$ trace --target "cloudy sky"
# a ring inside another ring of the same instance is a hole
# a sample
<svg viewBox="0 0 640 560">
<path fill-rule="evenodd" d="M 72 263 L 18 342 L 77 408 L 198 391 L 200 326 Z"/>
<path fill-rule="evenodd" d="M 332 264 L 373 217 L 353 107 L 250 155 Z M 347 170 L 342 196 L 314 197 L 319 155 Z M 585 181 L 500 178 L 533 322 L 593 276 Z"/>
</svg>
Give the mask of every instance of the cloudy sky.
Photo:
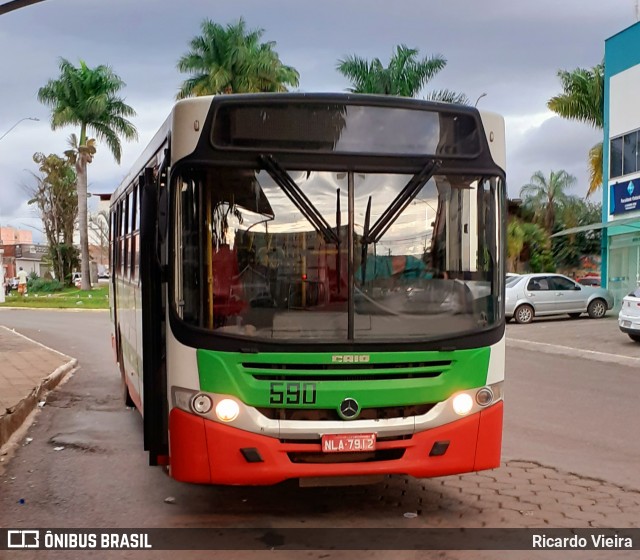
<svg viewBox="0 0 640 560">
<path fill-rule="evenodd" d="M 422 55 L 441 54 L 447 59 L 447 67 L 431 82 L 426 90 L 448 88 L 465 93 L 473 101 L 486 92 L 478 106 L 505 115 L 507 131 L 507 173 L 510 196 L 515 197 L 533 172 L 564 169 L 578 177 L 575 194 L 585 195 L 587 187 L 587 152 L 602 136 L 585 125 L 564 121 L 546 110 L 546 100 L 560 91 L 557 70 L 593 66 L 603 59 L 605 39 L 636 22 L 636 0 L 448 0 L 444 2 L 421 0 L 324 0 L 317 2 L 294 0 L 179 0 L 49 0 L 0 16 L 0 137 L 23 117 L 39 118 L 39 122 L 23 120 L 0 141 L 0 225 L 38 228 L 25 188 L 34 181 L 28 172 L 37 170 L 31 156 L 34 152 L 63 153 L 71 129 L 52 132 L 49 125 L 50 112 L 36 99 L 37 89 L 58 75 L 59 56 L 76 63 L 82 58 L 91 66 L 108 63 L 127 84 L 122 94 L 138 114 L 132 119 L 139 132 L 139 142 L 124 145 L 122 165 L 116 165 L 106 147 L 101 145 L 89 171 L 89 191 L 112 192 L 169 112 L 183 76 L 175 69 L 177 59 L 186 51 L 189 40 L 197 34 L 203 17 L 226 25 L 244 16 L 249 28 L 264 28 L 264 40 L 275 41 L 282 61 L 300 71 L 300 91 L 343 91 L 350 85 L 335 69 L 337 60 L 354 53 L 367 58 L 379 57 L 386 64 L 395 45 L 402 43 L 419 49 Z"/>
</svg>

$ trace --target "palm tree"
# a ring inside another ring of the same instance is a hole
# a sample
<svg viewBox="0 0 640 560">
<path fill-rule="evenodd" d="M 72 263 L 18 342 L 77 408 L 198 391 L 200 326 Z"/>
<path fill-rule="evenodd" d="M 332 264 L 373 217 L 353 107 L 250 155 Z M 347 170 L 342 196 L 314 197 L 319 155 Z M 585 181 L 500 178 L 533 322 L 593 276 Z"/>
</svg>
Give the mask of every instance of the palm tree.
<svg viewBox="0 0 640 560">
<path fill-rule="evenodd" d="M 354 55 L 349 56 L 343 60 L 339 60 L 337 66 L 338 71 L 350 80 L 353 85 L 347 90 L 355 93 L 363 93 L 415 97 L 434 76 L 446 66 L 446 60 L 440 55 L 435 55 L 418 59 L 419 50 L 409 48 L 405 45 L 398 45 L 386 68 L 377 57 L 370 61 Z M 426 97 L 431 100 L 458 103 L 469 103 L 468 98 L 463 94 L 458 94 L 445 89 L 433 92 Z"/>
<path fill-rule="evenodd" d="M 280 92 L 287 91 L 286 85 L 297 87 L 299 82 L 299 74 L 294 68 L 284 65 L 275 51 L 275 42 L 260 43 L 260 39 L 264 33 L 263 28 L 247 31 L 245 22 L 241 17 L 238 22 L 224 27 L 208 19 L 204 20 L 201 25 L 202 34 L 193 38 L 190 43 L 190 51 L 179 59 L 177 67 L 180 72 L 193 75 L 184 81 L 177 95 L 178 99 L 194 96 L 228 93 Z"/>
<path fill-rule="evenodd" d="M 600 254 L 601 230 L 591 230 L 561 236 L 553 239 L 553 246 L 554 258 L 558 264 L 567 267 L 579 267 L 580 256 Z M 591 203 L 574 196 L 569 196 L 557 216 L 557 223 L 556 228 L 564 230 L 578 226 L 582 224 L 596 222 L 601 218 L 602 208 L 600 203 Z"/>
<path fill-rule="evenodd" d="M 551 241 L 548 234 L 545 229 L 534 223 L 523 223 L 521 225 L 525 241 L 524 246 L 524 251 L 528 256 L 528 267 L 531 272 L 554 272 L 556 267 L 553 257 L 551 247 Z"/>
<path fill-rule="evenodd" d="M 590 69 L 578 68 L 570 72 L 561 70 L 558 74 L 563 88 L 563 93 L 553 97 L 547 103 L 548 108 L 563 118 L 584 122 L 601 131 L 604 123 L 604 65 L 600 64 Z M 587 197 L 591 195 L 599 189 L 603 181 L 602 157 L 603 147 L 601 142 L 592 147 L 589 153 L 590 181 Z"/>
<path fill-rule="evenodd" d="M 507 225 L 507 269 L 512 272 L 517 272 L 518 268 L 520 254 L 521 254 L 525 244 L 525 233 L 523 229 L 522 224 L 519 219 L 511 219 Z"/>
<path fill-rule="evenodd" d="M 532 176 L 529 183 L 525 185 L 521 188 L 520 195 L 523 199 L 525 204 L 533 209 L 535 218 L 541 221 L 547 233 L 551 234 L 555 224 L 555 219 L 558 208 L 567 201 L 569 195 L 565 192 L 576 183 L 576 178 L 563 170 L 557 172 L 551 171 L 548 180 L 541 171 L 535 172 Z"/>
<path fill-rule="evenodd" d="M 88 131 L 95 135 L 97 139 L 105 142 L 119 165 L 121 158 L 121 136 L 130 141 L 138 138 L 135 126 L 124 117 L 135 116 L 135 111 L 116 95 L 125 84 L 108 66 L 101 65 L 90 69 L 82 59 L 78 68 L 62 57 L 59 65 L 60 77 L 48 81 L 46 85 L 38 90 L 38 100 L 52 108 L 51 125 L 53 130 L 70 125 L 80 126 L 80 136 L 71 135 L 72 150 L 64 154 L 72 156 L 77 176 L 79 230 L 80 234 L 82 289 L 87 290 L 91 289 L 89 262 L 87 211 L 87 166 L 92 160 L 96 151 L 94 138 L 88 138 Z"/>
</svg>

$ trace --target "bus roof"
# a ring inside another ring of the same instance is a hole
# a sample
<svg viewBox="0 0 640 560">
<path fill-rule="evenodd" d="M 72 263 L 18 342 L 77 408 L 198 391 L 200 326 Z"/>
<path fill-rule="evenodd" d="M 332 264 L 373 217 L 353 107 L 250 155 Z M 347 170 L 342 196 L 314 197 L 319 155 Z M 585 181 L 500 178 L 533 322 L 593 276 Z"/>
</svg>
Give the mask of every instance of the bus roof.
<svg viewBox="0 0 640 560">
<path fill-rule="evenodd" d="M 262 131 L 258 130 L 255 109 L 253 115 L 250 110 L 242 111 L 246 107 L 275 107 L 270 116 L 275 121 L 289 110 L 285 106 L 293 107 L 301 119 L 309 116 L 299 109 L 309 105 L 357 106 L 393 109 L 421 110 L 426 113 L 451 115 L 453 121 L 466 115 L 484 129 L 493 162 L 504 170 L 505 166 L 504 143 L 504 119 L 495 113 L 479 110 L 470 106 L 390 96 L 346 93 L 257 93 L 253 94 L 236 94 L 190 98 L 178 101 L 165 121 L 111 197 L 116 199 L 144 169 L 155 156 L 162 159 L 160 151 L 172 134 L 171 161 L 175 162 L 193 152 L 204 135 L 208 136 L 209 144 L 216 143 L 211 122 L 214 113 L 221 108 L 240 108 L 239 114 L 243 116 L 244 132 L 258 133 L 258 137 L 253 139 L 256 144 L 252 151 L 269 151 L 258 145 L 260 141 L 270 140 L 264 131 L 274 134 L 274 126 L 264 127 Z M 305 129 L 295 130 L 287 129 L 275 129 L 282 134 L 300 134 L 299 138 L 282 136 L 284 145 L 288 142 L 292 145 L 304 138 Z M 407 133 L 406 128 L 412 126 L 414 131 L 421 130 L 420 123 L 412 123 L 414 114 L 407 116 L 397 128 L 398 135 Z M 238 139 L 227 133 L 227 137 L 217 136 L 229 144 L 247 142 L 247 137 Z M 226 148 L 217 145 L 217 149 L 231 150 L 244 149 L 237 145 Z M 388 150 L 393 150 L 394 137 L 385 145 Z M 177 122 L 194 125 L 176 127 Z M 431 123 L 426 118 L 422 124 L 426 127 Z M 367 140 L 366 134 L 361 136 L 364 146 Z M 378 110 L 378 120 L 383 113 Z M 444 154 L 432 154 L 439 158 Z M 402 116 L 399 111 L 394 117 Z M 395 152 L 392 156 L 403 155 Z M 278 113 L 279 106 L 284 108 Z M 380 154 L 371 154 L 376 158 Z M 374 111 L 368 113 L 373 116 Z"/>
</svg>

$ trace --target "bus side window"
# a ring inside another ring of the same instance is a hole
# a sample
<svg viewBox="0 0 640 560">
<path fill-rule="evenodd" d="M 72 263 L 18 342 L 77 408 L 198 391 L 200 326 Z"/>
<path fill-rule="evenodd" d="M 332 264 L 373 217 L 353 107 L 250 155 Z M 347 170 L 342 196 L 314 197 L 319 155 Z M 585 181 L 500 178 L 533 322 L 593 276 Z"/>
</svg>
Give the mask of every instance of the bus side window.
<svg viewBox="0 0 640 560">
<path fill-rule="evenodd" d="M 130 228 L 131 232 L 130 245 L 130 276 L 132 281 L 136 282 L 138 278 L 138 237 L 139 237 L 137 224 L 138 222 L 137 216 L 138 212 L 138 189 L 135 185 L 133 190 L 130 194 Z"/>
<path fill-rule="evenodd" d="M 125 233 L 124 228 L 125 221 L 124 216 L 124 204 L 122 200 L 118 205 L 119 222 L 118 231 L 119 246 L 118 249 L 118 261 L 117 265 L 119 274 L 122 279 L 124 271 L 124 237 Z"/>
<path fill-rule="evenodd" d="M 115 242 L 114 238 L 116 234 L 115 224 L 116 220 L 116 215 L 111 208 L 109 218 L 109 249 L 109 269 L 112 275 L 113 274 L 114 266 L 114 250 Z"/>
</svg>

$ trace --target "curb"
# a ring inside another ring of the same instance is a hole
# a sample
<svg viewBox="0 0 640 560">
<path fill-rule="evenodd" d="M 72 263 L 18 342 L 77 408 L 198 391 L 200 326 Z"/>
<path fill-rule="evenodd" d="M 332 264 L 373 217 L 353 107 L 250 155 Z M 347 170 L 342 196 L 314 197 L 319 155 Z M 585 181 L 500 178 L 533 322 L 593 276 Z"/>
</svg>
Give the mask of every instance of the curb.
<svg viewBox="0 0 640 560">
<path fill-rule="evenodd" d="M 8 442 L 12 434 L 18 430 L 31 413 L 32 411 L 36 409 L 41 397 L 54 388 L 71 372 L 77 367 L 77 359 L 74 358 L 65 364 L 59 367 L 53 372 L 46 377 L 32 390 L 30 394 L 22 399 L 19 403 L 12 407 L 6 409 L 6 412 L 0 415 L 0 448 Z"/>
<path fill-rule="evenodd" d="M 506 344 L 511 347 L 521 349 L 533 351 L 537 351 L 548 354 L 560 355 L 585 359 L 634 367 L 640 367 L 640 358 L 635 358 L 628 356 L 619 355 L 584 349 L 579 349 L 572 347 L 512 338 L 506 338 Z"/>
</svg>

